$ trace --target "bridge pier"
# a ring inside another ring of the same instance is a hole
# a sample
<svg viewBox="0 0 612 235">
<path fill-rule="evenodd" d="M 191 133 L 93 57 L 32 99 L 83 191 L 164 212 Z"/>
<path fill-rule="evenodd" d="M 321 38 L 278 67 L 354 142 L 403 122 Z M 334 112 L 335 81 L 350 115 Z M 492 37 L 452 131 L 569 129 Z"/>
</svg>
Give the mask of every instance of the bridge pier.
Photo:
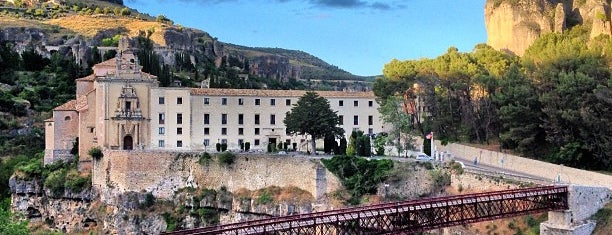
<svg viewBox="0 0 612 235">
<path fill-rule="evenodd" d="M 596 187 L 573 185 L 568 186 L 568 202 L 569 210 L 557 211 L 552 211 L 548 212 L 548 221 L 544 222 L 540 224 L 540 234 L 545 235 L 591 235 L 596 225 L 595 221 L 588 220 L 592 215 L 602 208 L 609 202 L 612 195 L 609 189 L 605 187 Z"/>
</svg>

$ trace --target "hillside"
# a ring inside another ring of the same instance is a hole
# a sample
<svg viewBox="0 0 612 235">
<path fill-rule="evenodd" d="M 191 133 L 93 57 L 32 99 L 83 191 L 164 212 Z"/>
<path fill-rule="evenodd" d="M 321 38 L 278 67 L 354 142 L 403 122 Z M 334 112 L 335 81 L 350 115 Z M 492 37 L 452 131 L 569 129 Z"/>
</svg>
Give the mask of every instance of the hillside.
<svg viewBox="0 0 612 235">
<path fill-rule="evenodd" d="M 364 77 L 353 75 L 316 57 L 305 52 L 275 48 L 253 48 L 221 42 L 214 37 L 201 30 L 181 26 L 162 15 L 155 17 L 140 13 L 135 9 L 130 9 L 121 5 L 122 1 L 102 1 L 89 0 L 85 1 L 65 1 L 60 5 L 39 1 L 30 1 L 17 7 L 5 2 L 0 10 L 4 9 L 0 14 L 0 32 L 5 32 L 0 37 L 1 41 L 14 41 L 21 45 L 36 46 L 40 52 L 46 53 L 43 44 L 61 47 L 72 47 L 76 44 L 84 44 L 89 48 L 79 48 L 84 50 L 73 51 L 80 61 L 87 63 L 91 56 L 90 48 L 104 46 L 103 40 L 119 35 L 127 35 L 131 37 L 146 36 L 154 42 L 153 48 L 166 65 L 177 66 L 177 54 L 191 59 L 191 63 L 196 67 L 200 66 L 202 71 L 207 67 L 206 63 L 211 63 L 218 68 L 225 66 L 248 65 L 248 68 L 239 67 L 236 73 L 247 73 L 254 76 L 286 82 L 292 79 L 298 80 L 345 80 L 372 81 L 374 77 Z M 41 33 L 40 38 L 32 37 L 27 33 L 10 31 L 15 28 L 29 28 Z M 230 65 L 230 61 L 239 62 Z"/>
</svg>

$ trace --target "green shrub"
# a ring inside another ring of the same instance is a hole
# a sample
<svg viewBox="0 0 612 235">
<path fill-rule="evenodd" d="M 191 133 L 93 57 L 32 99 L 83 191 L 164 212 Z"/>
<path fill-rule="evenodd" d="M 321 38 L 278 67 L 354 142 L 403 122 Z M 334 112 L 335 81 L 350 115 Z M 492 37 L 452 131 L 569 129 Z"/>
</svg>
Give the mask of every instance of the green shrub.
<svg viewBox="0 0 612 235">
<path fill-rule="evenodd" d="M 221 151 L 221 144 L 220 143 L 216 143 L 215 147 L 216 145 L 216 151 L 219 152 Z"/>
<path fill-rule="evenodd" d="M 198 163 L 203 166 L 207 166 L 209 165 L 212 158 L 212 157 L 209 153 L 205 152 L 201 154 L 200 154 L 199 158 Z"/>
<path fill-rule="evenodd" d="M 450 174 L 447 173 L 441 170 L 433 170 L 429 171 L 431 177 L 434 183 L 434 186 L 438 187 L 442 187 L 450 185 L 451 179 Z"/>
<path fill-rule="evenodd" d="M 175 230 L 177 225 L 177 219 L 169 213 L 165 212 L 167 213 L 163 213 L 162 216 L 166 222 L 167 225 L 166 232 L 171 232 Z"/>
<path fill-rule="evenodd" d="M 76 193 L 81 192 L 86 189 L 89 189 L 91 186 L 91 175 L 83 176 L 81 176 L 79 172 L 75 169 L 72 169 L 66 173 L 64 185 L 64 188 L 69 189 L 73 192 Z"/>
<path fill-rule="evenodd" d="M 102 150 L 98 147 L 92 147 L 88 152 L 88 153 L 92 158 L 96 160 L 100 160 L 103 156 L 103 154 Z"/>
<path fill-rule="evenodd" d="M 273 202 L 273 198 L 269 191 L 265 190 L 263 190 L 263 192 L 259 196 L 257 200 L 258 204 L 268 204 L 272 202 Z"/>
<path fill-rule="evenodd" d="M 248 152 L 250 149 L 250 142 L 246 142 L 245 145 L 244 150 Z"/>
<path fill-rule="evenodd" d="M 144 200 L 141 204 L 140 202 L 139 206 L 142 210 L 143 209 L 152 207 L 155 203 L 155 199 L 154 195 L 150 192 L 149 192 L 145 194 Z"/>
<path fill-rule="evenodd" d="M 221 151 L 223 152 L 227 150 L 227 143 L 222 143 L 221 146 Z"/>
<path fill-rule="evenodd" d="M 44 184 L 46 188 L 50 189 L 52 196 L 59 196 L 63 194 L 65 188 L 66 176 L 66 170 L 64 169 L 59 169 L 61 170 L 54 171 L 49 174 L 46 178 Z"/>
<path fill-rule="evenodd" d="M 235 161 L 236 156 L 233 153 L 229 152 L 224 152 L 218 155 L 219 164 L 220 163 L 223 167 L 223 165 L 227 166 L 232 165 Z"/>
</svg>

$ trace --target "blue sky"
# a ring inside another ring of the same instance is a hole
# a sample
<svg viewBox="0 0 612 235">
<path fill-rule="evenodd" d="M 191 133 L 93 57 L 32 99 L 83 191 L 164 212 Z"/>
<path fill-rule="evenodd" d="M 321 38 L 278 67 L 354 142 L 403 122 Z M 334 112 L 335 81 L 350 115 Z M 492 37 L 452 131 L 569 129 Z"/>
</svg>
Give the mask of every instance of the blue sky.
<svg viewBox="0 0 612 235">
<path fill-rule="evenodd" d="M 400 1 L 366 0 L 180 0 L 176 1 L 164 0 L 125 0 L 123 4 L 154 16 L 162 14 L 173 20 L 177 24 L 203 30 L 223 42 L 254 47 L 274 47 L 305 51 L 353 74 L 366 76 L 382 74 L 383 65 L 395 58 L 402 60 L 409 59 L 432 58 L 442 54 L 451 46 L 456 46 L 461 51 L 471 51 L 476 44 L 486 42 L 486 32 L 484 22 L 484 0 L 404 0 Z"/>
</svg>

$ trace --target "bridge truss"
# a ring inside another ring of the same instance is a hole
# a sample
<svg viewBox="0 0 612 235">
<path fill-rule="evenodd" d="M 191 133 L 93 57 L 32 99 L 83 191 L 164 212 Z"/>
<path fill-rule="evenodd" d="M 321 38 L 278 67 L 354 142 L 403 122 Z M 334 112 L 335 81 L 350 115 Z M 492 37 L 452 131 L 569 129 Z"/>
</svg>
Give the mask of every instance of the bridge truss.
<svg viewBox="0 0 612 235">
<path fill-rule="evenodd" d="M 542 187 L 528 188 L 471 194 L 389 203 L 360 207 L 297 215 L 257 220 L 174 232 L 169 234 L 292 234 L 315 234 L 319 235 L 362 234 L 410 234 L 439 228 L 448 227 L 472 223 L 554 210 L 563 210 L 568 209 L 568 190 L 566 186 L 546 186 Z"/>
</svg>

